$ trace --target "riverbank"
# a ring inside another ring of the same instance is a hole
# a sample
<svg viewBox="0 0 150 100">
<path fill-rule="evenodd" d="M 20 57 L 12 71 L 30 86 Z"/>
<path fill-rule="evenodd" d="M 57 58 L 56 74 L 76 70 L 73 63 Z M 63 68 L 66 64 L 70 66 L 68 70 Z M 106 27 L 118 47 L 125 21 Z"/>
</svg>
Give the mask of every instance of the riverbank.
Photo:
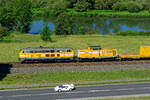
<svg viewBox="0 0 150 100">
<path fill-rule="evenodd" d="M 41 46 L 48 47 L 72 47 L 75 51 L 77 54 L 77 50 L 80 49 L 88 49 L 86 48 L 90 45 L 97 45 L 102 47 L 103 48 L 116 48 L 119 54 L 122 53 L 139 53 L 139 48 L 140 46 L 149 45 L 150 37 L 150 36 L 125 36 L 107 35 L 76 35 L 60 36 L 52 35 L 51 37 L 53 42 L 46 42 L 42 41 L 39 34 L 34 35 L 30 34 L 13 34 L 9 37 L 12 37 L 10 38 L 0 42 L 0 48 L 1 46 L 0 53 L 0 62 L 14 62 L 18 61 L 18 55 L 19 51 L 21 48 L 32 47 L 37 47 Z"/>
<path fill-rule="evenodd" d="M 121 11 L 105 10 L 90 10 L 86 12 L 77 12 L 73 9 L 67 9 L 68 14 L 69 14 L 73 16 L 93 16 L 97 17 L 95 16 L 102 17 L 150 17 L 150 15 L 149 11 L 141 11 L 137 13 L 133 13 L 126 11 Z M 38 15 L 45 16 L 55 16 L 55 15 L 54 11 L 45 9 L 46 8 L 34 8 L 36 9 L 32 9 L 32 11 L 35 17 L 36 16 L 40 16 Z"/>
</svg>

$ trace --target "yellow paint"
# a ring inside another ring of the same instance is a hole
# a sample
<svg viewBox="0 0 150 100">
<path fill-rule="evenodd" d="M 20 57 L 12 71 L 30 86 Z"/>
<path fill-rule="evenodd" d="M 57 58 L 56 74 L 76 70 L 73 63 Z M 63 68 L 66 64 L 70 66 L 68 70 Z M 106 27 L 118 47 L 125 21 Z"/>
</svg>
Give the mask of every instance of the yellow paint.
<svg viewBox="0 0 150 100">
<path fill-rule="evenodd" d="M 35 51 L 36 50 L 21 50 L 19 54 L 19 58 L 58 58 L 62 57 L 60 58 L 74 57 L 75 55 L 74 54 L 74 50 L 72 49 L 67 49 L 71 51 L 69 53 L 67 50 L 63 51 L 64 50 L 57 52 L 55 49 L 56 52 L 51 53 L 51 52 L 42 53 L 42 49 L 40 52 L 40 53 L 35 53 Z M 29 52 L 32 51 L 34 52 L 34 53 Z M 37 51 L 39 52 L 39 50 Z"/>
<path fill-rule="evenodd" d="M 150 58 L 150 46 L 142 46 L 141 45 L 139 54 L 121 54 L 119 55 L 120 57 L 121 58 L 127 59 L 125 58 L 132 58 L 130 59 L 134 58 L 132 59 L 143 58 Z"/>
<path fill-rule="evenodd" d="M 78 50 L 78 57 L 81 58 L 111 58 L 112 56 L 112 58 L 117 56 L 117 50 L 113 48 L 111 49 L 106 49 L 92 50 L 91 46 L 90 48 L 89 46 L 88 49 L 82 50 Z"/>
</svg>

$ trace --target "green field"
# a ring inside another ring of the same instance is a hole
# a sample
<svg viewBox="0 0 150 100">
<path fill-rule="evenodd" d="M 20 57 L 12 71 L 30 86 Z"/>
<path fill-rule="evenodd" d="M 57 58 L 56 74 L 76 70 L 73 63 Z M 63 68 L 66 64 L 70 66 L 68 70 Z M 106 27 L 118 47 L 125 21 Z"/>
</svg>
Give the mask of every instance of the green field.
<svg viewBox="0 0 150 100">
<path fill-rule="evenodd" d="M 149 81 L 147 80 L 150 79 L 150 70 L 121 70 L 119 71 L 100 71 L 78 72 L 56 72 L 44 73 L 40 73 L 22 74 L 7 74 L 7 76 L 2 78 L 1 76 L 0 78 L 1 79 L 0 83 L 1 87 L 3 85 L 19 85 L 36 84 L 40 84 L 57 83 L 63 83 L 76 82 L 93 81 L 109 81 L 107 82 L 103 82 L 100 84 L 107 84 L 114 83 L 113 80 L 125 80 L 127 83 L 133 80 L 144 79 L 140 82 L 143 82 L 145 78 L 145 81 Z M 137 81 L 132 81 L 135 82 L 139 82 Z"/>
<path fill-rule="evenodd" d="M 125 36 L 107 35 L 74 35 L 62 36 L 58 36 L 52 35 L 51 37 L 53 41 L 54 42 L 45 42 L 40 39 L 40 35 L 22 34 L 13 34 L 9 37 L 12 37 L 10 38 L 0 42 L 0 48 L 1 46 L 0 53 L 0 62 L 11 62 L 18 61 L 18 55 L 19 51 L 21 48 L 32 47 L 40 46 L 53 47 L 71 47 L 77 52 L 78 49 L 85 49 L 89 46 L 94 45 L 99 45 L 103 48 L 116 48 L 118 51 L 118 53 L 138 53 L 139 51 L 139 47 L 145 45 L 150 45 L 149 40 L 150 42 L 150 36 Z"/>
</svg>

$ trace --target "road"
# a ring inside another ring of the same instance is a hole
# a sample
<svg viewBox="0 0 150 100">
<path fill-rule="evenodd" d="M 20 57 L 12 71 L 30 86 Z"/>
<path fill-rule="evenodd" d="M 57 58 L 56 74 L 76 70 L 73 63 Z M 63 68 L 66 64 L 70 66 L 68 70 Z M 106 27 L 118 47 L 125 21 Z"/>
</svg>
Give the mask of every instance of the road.
<svg viewBox="0 0 150 100">
<path fill-rule="evenodd" d="M 1 90 L 0 93 L 0 100 L 65 100 L 70 99 L 74 100 L 85 99 L 85 98 L 87 99 L 111 97 L 120 96 L 129 96 L 138 95 L 142 96 L 146 95 L 150 96 L 150 82 L 145 82 L 147 83 L 138 83 L 126 84 L 106 85 L 88 86 L 82 86 L 76 87 L 76 90 L 69 92 L 65 92 L 57 93 L 59 92 L 54 92 L 53 88 L 35 89 L 17 90 Z"/>
</svg>

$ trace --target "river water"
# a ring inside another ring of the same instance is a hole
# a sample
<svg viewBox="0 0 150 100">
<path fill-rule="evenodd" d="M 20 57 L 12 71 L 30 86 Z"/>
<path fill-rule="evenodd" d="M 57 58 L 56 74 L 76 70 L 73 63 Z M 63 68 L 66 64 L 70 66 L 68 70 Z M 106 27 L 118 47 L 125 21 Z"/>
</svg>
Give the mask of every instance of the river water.
<svg viewBox="0 0 150 100">
<path fill-rule="evenodd" d="M 95 17 L 76 17 L 74 18 L 74 22 L 77 28 L 82 27 L 87 30 L 92 30 L 96 31 L 100 34 L 115 34 L 117 32 L 129 30 L 136 31 L 150 31 L 150 18 L 111 18 Z M 50 31 L 54 30 L 55 28 L 55 22 L 56 18 L 54 17 L 38 17 L 33 20 L 30 26 L 30 28 L 29 33 L 33 34 L 37 34 L 40 33 L 44 26 L 44 23 L 48 22 L 48 24 Z M 75 30 L 77 34 L 78 34 L 78 30 Z"/>
</svg>

